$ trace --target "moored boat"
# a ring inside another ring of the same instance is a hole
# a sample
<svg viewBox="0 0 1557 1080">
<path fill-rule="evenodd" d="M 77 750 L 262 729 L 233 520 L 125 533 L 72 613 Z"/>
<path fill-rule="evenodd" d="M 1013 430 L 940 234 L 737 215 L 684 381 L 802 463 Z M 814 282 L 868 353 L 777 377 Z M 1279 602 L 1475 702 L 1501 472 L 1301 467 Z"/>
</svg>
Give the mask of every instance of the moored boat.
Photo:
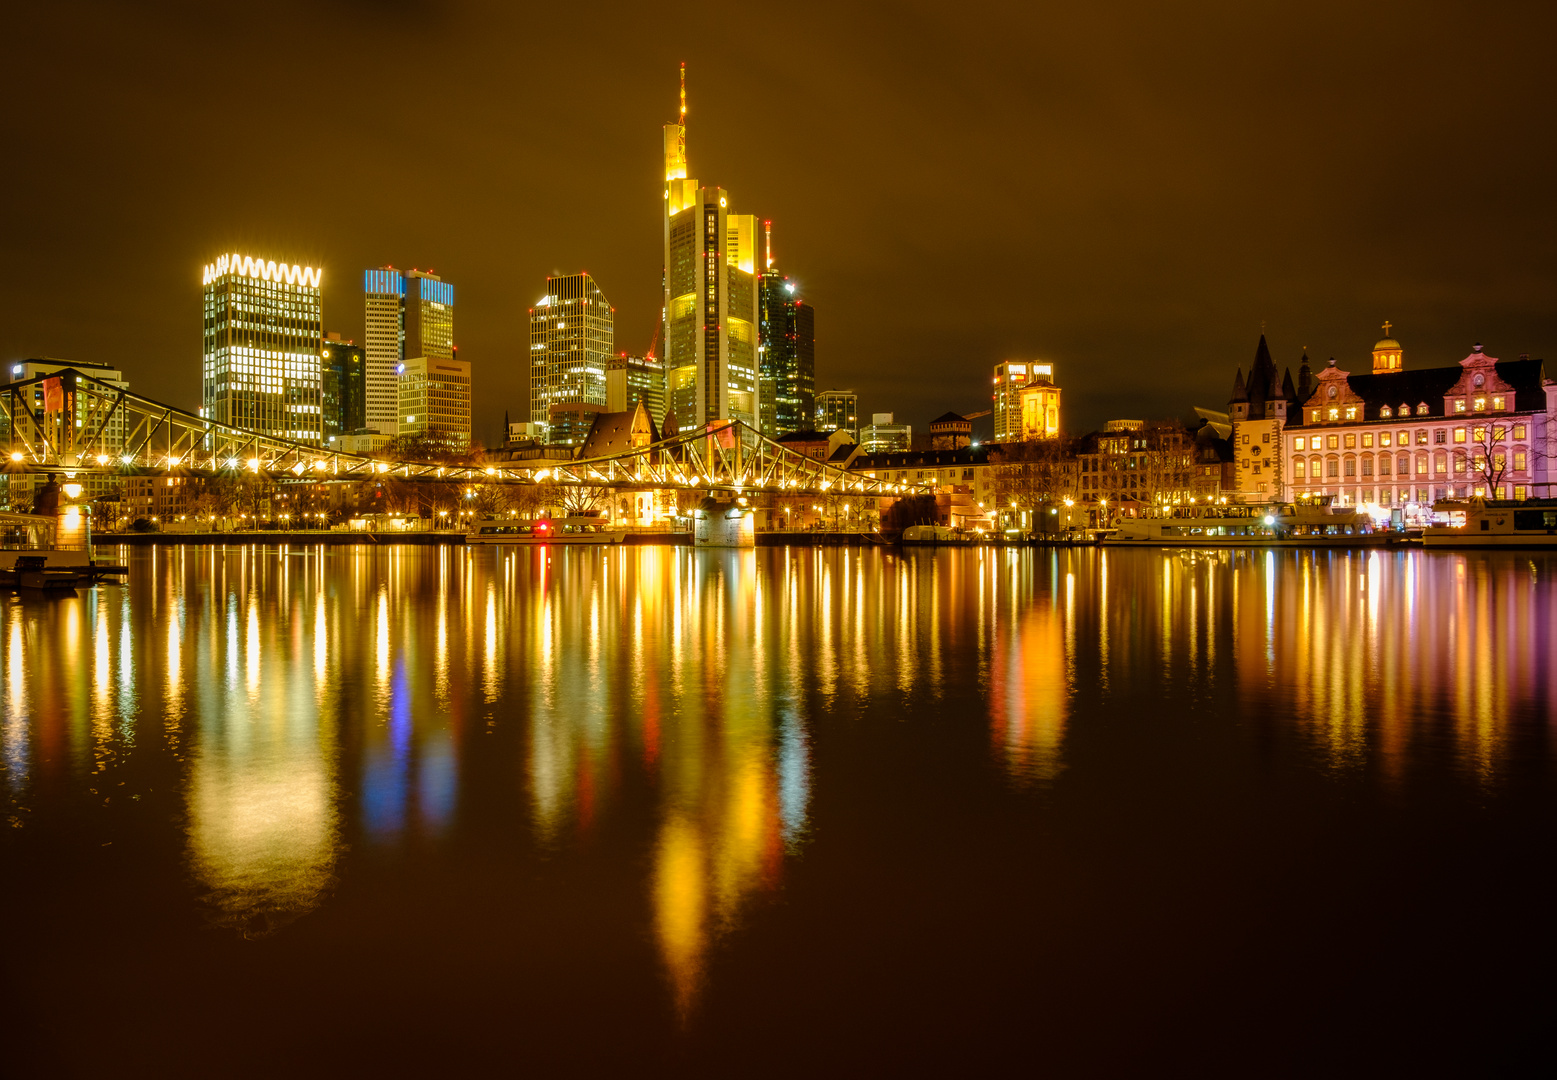
<svg viewBox="0 0 1557 1080">
<path fill-rule="evenodd" d="M 905 526 L 901 536 L 900 543 L 905 546 L 963 546 L 973 542 L 973 535 L 962 529 L 948 526 L 924 524 Z"/>
<path fill-rule="evenodd" d="M 599 517 L 570 516 L 559 519 L 542 518 L 530 520 L 489 518 L 477 521 L 471 527 L 466 538 L 467 544 L 557 545 L 590 544 L 594 545 L 622 543 L 626 537 L 626 530 L 612 528 L 607 520 Z"/>
<path fill-rule="evenodd" d="M 1422 530 L 1423 547 L 1526 547 L 1557 548 L 1557 499 L 1497 500 L 1473 497 L 1460 500 L 1441 500 L 1433 505 L 1434 512 L 1448 517 L 1448 523 L 1429 525 Z"/>
<path fill-rule="evenodd" d="M 1243 546 L 1282 547 L 1361 547 L 1382 546 L 1398 541 L 1397 533 L 1378 526 L 1371 514 L 1349 507 L 1336 507 L 1327 499 L 1297 504 L 1243 505 L 1214 504 L 1149 508 L 1141 517 L 1120 519 L 1114 531 L 1100 539 L 1103 544 L 1119 546 L 1230 547 Z"/>
</svg>

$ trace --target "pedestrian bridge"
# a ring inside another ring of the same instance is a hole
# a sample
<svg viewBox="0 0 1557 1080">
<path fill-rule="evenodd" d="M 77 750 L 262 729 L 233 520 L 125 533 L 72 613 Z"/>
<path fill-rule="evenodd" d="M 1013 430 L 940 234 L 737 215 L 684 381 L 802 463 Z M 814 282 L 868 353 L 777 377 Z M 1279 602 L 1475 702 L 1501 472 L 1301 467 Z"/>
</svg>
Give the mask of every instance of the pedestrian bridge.
<svg viewBox="0 0 1557 1080">
<path fill-rule="evenodd" d="M 564 486 L 699 490 L 737 493 L 847 494 L 890 497 L 932 489 L 929 485 L 894 483 L 857 474 L 809 457 L 768 438 L 740 421 L 715 421 L 702 428 L 601 458 L 486 462 L 478 459 L 404 460 L 392 453 L 372 455 L 340 453 L 219 423 L 66 368 L 56 373 L 0 386 L 0 439 L 5 447 L 4 472 L 192 476 L 257 475 L 280 483 L 390 479 L 505 484 L 549 483 Z"/>
</svg>

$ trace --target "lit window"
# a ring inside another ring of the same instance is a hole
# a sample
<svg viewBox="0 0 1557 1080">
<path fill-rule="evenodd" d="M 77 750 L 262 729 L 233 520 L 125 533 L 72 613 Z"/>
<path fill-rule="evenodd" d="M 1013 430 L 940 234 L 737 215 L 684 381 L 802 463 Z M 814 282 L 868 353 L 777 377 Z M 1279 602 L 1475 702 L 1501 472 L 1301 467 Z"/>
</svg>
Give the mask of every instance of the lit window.
<svg viewBox="0 0 1557 1080">
<path fill-rule="evenodd" d="M 1425 403 L 1420 403 L 1416 408 L 1417 415 L 1428 415 L 1429 409 Z"/>
<path fill-rule="evenodd" d="M 1305 462 L 1301 459 L 1296 460 L 1294 465 L 1295 469 L 1295 477 L 1302 480 L 1305 476 Z"/>
<path fill-rule="evenodd" d="M 1357 410 L 1356 406 L 1347 406 L 1345 410 L 1345 420 L 1355 420 L 1357 415 Z"/>
<path fill-rule="evenodd" d="M 1428 443 L 1428 431 L 1425 429 L 1418 429 L 1416 433 L 1416 443 L 1424 445 Z"/>
<path fill-rule="evenodd" d="M 1344 438 L 1344 444 L 1346 449 L 1355 449 L 1357 444 L 1357 437 L 1353 434 L 1347 434 Z"/>
<path fill-rule="evenodd" d="M 1387 447 L 1391 445 L 1392 437 L 1390 432 L 1381 432 L 1379 436 L 1379 445 L 1382 447 Z"/>
<path fill-rule="evenodd" d="M 1492 400 L 1492 409 L 1495 411 L 1504 411 L 1505 399 L 1501 396 L 1494 396 Z"/>
<path fill-rule="evenodd" d="M 1374 437 L 1372 433 L 1364 433 L 1362 436 L 1362 446 L 1366 448 L 1371 448 L 1374 444 Z"/>
<path fill-rule="evenodd" d="M 1331 407 L 1329 410 L 1328 420 L 1335 421 L 1339 419 L 1339 408 Z"/>
<path fill-rule="evenodd" d="M 1392 417 L 1392 409 L 1388 406 L 1383 406 L 1380 411 L 1381 418 L 1387 419 Z"/>
<path fill-rule="evenodd" d="M 1465 399 L 1461 398 L 1455 400 L 1455 413 L 1462 413 L 1466 411 L 1466 403 Z"/>
<path fill-rule="evenodd" d="M 1474 410 L 1479 412 L 1486 410 L 1486 397 L 1478 397 L 1474 399 Z"/>
<path fill-rule="evenodd" d="M 1301 451 L 1305 449 L 1305 439 L 1301 437 L 1295 438 L 1294 449 L 1298 451 Z"/>
<path fill-rule="evenodd" d="M 1518 449 L 1514 451 L 1513 460 L 1514 464 L 1513 466 L 1515 471 L 1523 472 L 1526 468 L 1526 452 L 1522 449 Z"/>
<path fill-rule="evenodd" d="M 1311 412 L 1311 422 L 1319 422 L 1320 418 L 1320 409 L 1313 409 Z"/>
<path fill-rule="evenodd" d="M 1462 427 L 1454 429 L 1453 435 L 1453 441 L 1458 444 L 1463 444 L 1466 439 L 1466 429 Z"/>
</svg>

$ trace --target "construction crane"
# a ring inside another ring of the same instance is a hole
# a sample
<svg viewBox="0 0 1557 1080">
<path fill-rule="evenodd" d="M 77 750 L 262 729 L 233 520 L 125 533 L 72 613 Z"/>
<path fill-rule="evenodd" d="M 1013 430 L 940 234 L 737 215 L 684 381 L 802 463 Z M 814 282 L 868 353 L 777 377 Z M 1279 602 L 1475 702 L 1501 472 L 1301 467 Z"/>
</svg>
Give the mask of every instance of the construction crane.
<svg viewBox="0 0 1557 1080">
<path fill-rule="evenodd" d="M 987 416 L 992 415 L 992 409 L 988 409 L 981 411 L 967 414 L 963 414 L 963 418 L 970 421 Z"/>
</svg>

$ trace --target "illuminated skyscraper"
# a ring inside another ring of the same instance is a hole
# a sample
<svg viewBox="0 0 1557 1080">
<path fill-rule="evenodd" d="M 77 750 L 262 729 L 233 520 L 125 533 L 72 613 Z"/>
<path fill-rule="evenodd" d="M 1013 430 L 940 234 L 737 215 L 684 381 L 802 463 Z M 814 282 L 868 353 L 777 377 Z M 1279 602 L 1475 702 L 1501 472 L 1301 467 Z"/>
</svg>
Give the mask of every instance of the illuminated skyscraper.
<svg viewBox="0 0 1557 1080">
<path fill-rule="evenodd" d="M 1045 378 L 1052 384 L 1053 365 L 1019 361 L 1009 361 L 994 366 L 993 395 L 994 442 L 1018 441 L 1023 438 L 1023 424 L 1022 389 L 1035 378 Z"/>
<path fill-rule="evenodd" d="M 390 266 L 364 272 L 367 379 L 367 427 L 385 434 L 396 434 L 399 408 L 398 365 L 409 358 L 451 361 L 456 357 L 452 325 L 454 300 L 452 285 L 431 273 L 412 270 L 403 274 Z"/>
<path fill-rule="evenodd" d="M 321 362 L 321 270 L 226 253 L 203 271 L 204 334 L 202 364 L 202 416 L 219 422 L 278 437 L 316 445 L 322 441 Z"/>
<path fill-rule="evenodd" d="M 759 346 L 760 426 L 764 434 L 773 438 L 814 427 L 814 312 L 797 291 L 796 283 L 774 271 L 771 238 L 771 222 L 765 222 L 765 268 L 759 276 Z"/>
<path fill-rule="evenodd" d="M 670 407 L 679 432 L 716 419 L 738 419 L 758 427 L 758 293 L 756 275 L 757 222 L 755 216 L 730 214 L 728 194 L 721 188 L 704 188 L 688 176 L 685 127 L 684 67 L 679 121 L 664 126 L 665 187 L 664 260 L 666 341 L 664 346 Z"/>
<path fill-rule="evenodd" d="M 547 424 L 550 405 L 577 403 L 607 405 L 607 372 L 613 350 L 614 312 L 599 288 L 587 273 L 547 279 L 547 292 L 530 311 L 530 341 L 529 370 L 531 423 Z"/>
</svg>

